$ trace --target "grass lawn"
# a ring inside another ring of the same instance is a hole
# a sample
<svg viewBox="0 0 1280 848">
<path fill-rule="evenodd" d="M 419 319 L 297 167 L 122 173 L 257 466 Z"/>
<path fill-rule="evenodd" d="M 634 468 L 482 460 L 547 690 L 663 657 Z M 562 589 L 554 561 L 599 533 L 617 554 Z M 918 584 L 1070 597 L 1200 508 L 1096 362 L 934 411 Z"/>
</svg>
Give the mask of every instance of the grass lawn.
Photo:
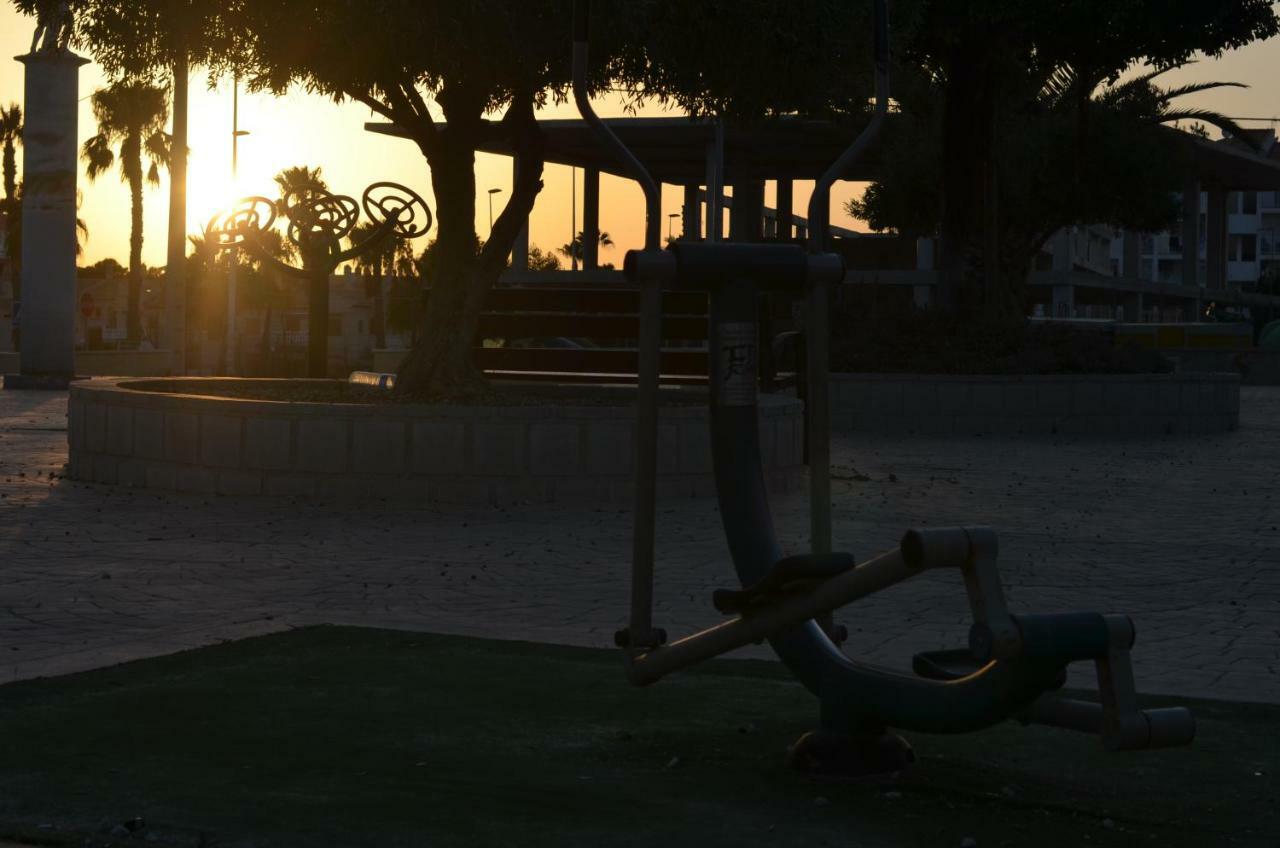
<svg viewBox="0 0 1280 848">
<path fill-rule="evenodd" d="M 920 760 L 896 785 L 815 785 L 784 769 L 784 749 L 813 724 L 816 703 L 774 663 L 723 661 L 638 691 L 625 684 L 617 655 L 601 651 L 354 628 L 320 626 L 59 678 L 0 686 L 0 840 L 52 845 L 361 846 L 842 846 L 958 846 L 965 837 L 987 846 L 1280 846 L 1280 708 L 1197 702 L 1199 739 L 1188 749 L 1108 755 L 1096 738 L 1056 730 L 1007 724 L 979 734 L 951 737 L 910 734 Z M 111 836 L 112 827 L 138 816 L 147 823 L 134 834 Z"/>
</svg>

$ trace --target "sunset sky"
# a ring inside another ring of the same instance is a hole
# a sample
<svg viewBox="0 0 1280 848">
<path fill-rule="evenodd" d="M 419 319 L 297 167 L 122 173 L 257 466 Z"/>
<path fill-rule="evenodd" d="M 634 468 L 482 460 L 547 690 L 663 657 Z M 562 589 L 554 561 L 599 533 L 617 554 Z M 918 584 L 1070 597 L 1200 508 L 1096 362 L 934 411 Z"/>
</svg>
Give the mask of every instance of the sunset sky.
<svg viewBox="0 0 1280 848">
<path fill-rule="evenodd" d="M 189 231 L 196 232 L 221 206 L 243 194 L 271 194 L 271 176 L 289 165 L 320 166 L 332 190 L 358 196 L 367 184 L 380 180 L 401 181 L 423 194 L 434 209 L 428 170 L 419 152 L 410 142 L 377 136 L 363 130 L 365 121 L 378 119 L 358 104 L 338 105 L 320 97 L 294 91 L 282 98 L 241 93 L 239 127 L 252 133 L 240 141 L 238 184 L 230 180 L 231 97 L 229 80 L 210 91 L 199 72 L 191 78 Z M 1213 60 L 1205 60 L 1167 76 L 1169 83 L 1206 80 L 1230 80 L 1251 84 L 1251 88 L 1206 93 L 1180 102 L 1214 108 L 1233 116 L 1280 117 L 1280 97 L 1275 88 L 1276 72 L 1280 67 L 1280 38 Z M 82 213 L 90 231 L 84 262 L 91 263 L 108 256 L 126 263 L 128 248 L 128 194 L 115 171 L 89 183 L 81 171 L 80 184 L 84 198 Z M 623 250 L 640 245 L 644 223 L 641 192 L 634 184 L 606 176 L 602 180 L 601 228 L 612 234 L 617 246 L 602 253 L 602 261 L 620 261 Z M 548 165 L 544 177 L 545 187 L 532 214 L 531 241 L 545 249 L 562 245 L 570 240 L 570 169 Z M 510 159 L 480 155 L 477 162 L 477 229 L 483 238 L 488 228 L 487 188 L 504 189 L 495 199 L 495 217 L 510 188 Z M 144 262 L 163 265 L 168 176 L 160 188 L 146 190 Z M 34 23 L 5 4 L 0 9 L 0 55 L 11 57 L 27 52 Z M 96 133 L 87 98 L 106 82 L 96 64 L 81 71 L 80 141 Z M 0 61 L 0 103 L 22 102 L 23 66 L 7 59 Z M 843 201 L 860 190 L 858 184 L 841 184 L 833 196 L 833 223 L 860 228 L 838 210 Z M 669 186 L 664 195 L 664 213 L 679 211 L 679 190 Z M 577 117 L 573 106 L 548 107 L 545 117 Z M 807 205 L 808 185 L 796 185 L 796 211 Z M 622 113 L 617 103 L 601 102 L 596 106 L 604 116 Z M 649 109 L 640 114 L 678 114 Z M 581 226 L 580 190 L 577 215 Z"/>
</svg>

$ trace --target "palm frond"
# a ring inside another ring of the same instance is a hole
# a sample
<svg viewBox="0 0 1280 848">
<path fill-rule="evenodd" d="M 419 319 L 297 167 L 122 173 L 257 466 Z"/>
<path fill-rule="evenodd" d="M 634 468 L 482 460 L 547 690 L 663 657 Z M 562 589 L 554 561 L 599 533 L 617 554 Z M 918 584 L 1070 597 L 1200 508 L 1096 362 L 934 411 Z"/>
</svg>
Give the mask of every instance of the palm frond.
<svg viewBox="0 0 1280 848">
<path fill-rule="evenodd" d="M 94 180 L 100 175 L 111 168 L 115 160 L 115 154 L 107 135 L 99 134 L 88 139 L 84 144 L 82 150 L 82 157 L 86 163 L 86 173 L 90 180 Z"/>
<path fill-rule="evenodd" d="M 1166 124 L 1184 120 L 1197 121 L 1214 126 L 1226 134 L 1244 143 L 1255 150 L 1259 150 L 1257 144 L 1242 127 L 1229 117 L 1212 110 L 1190 108 L 1167 110 L 1151 119 L 1156 123 Z"/>
<path fill-rule="evenodd" d="M 1166 102 L 1175 98 L 1218 88 L 1229 87 L 1245 89 L 1251 87 L 1244 83 L 1225 81 L 1215 81 L 1211 82 L 1195 83 L 1162 90 L 1159 95 L 1161 100 Z"/>
</svg>

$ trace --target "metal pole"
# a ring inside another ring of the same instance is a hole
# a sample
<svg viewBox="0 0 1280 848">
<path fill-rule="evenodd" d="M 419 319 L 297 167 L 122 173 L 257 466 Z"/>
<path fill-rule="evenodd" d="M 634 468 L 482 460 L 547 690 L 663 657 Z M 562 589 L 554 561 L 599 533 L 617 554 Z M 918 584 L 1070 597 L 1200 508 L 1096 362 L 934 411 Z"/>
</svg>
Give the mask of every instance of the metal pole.
<svg viewBox="0 0 1280 848">
<path fill-rule="evenodd" d="M 578 259 L 577 252 L 581 250 L 581 246 L 578 242 L 578 234 L 576 220 L 576 167 L 571 166 L 571 237 L 570 244 L 571 270 L 578 271 Z"/>
<path fill-rule="evenodd" d="M 810 287 L 806 323 L 807 349 L 807 385 L 806 408 L 810 477 L 811 548 L 815 554 L 831 551 L 831 531 L 828 357 L 829 353 L 828 294 L 825 282 L 817 282 Z M 875 111 L 871 121 L 844 152 L 816 182 L 809 206 L 809 253 L 827 252 L 830 188 L 865 151 L 879 134 L 887 113 L 889 92 L 889 54 L 887 0 L 875 0 Z"/>
<path fill-rule="evenodd" d="M 637 686 L 652 683 L 668 674 L 762 640 L 812 619 L 823 616 L 854 601 L 875 593 L 911 577 L 917 573 L 905 564 L 900 549 L 895 548 L 858 565 L 852 569 L 822 582 L 807 591 L 780 596 L 778 600 L 746 615 L 736 617 L 716 626 L 636 656 L 628 671 L 631 681 Z"/>
<path fill-rule="evenodd" d="M 641 284 L 639 343 L 639 386 L 636 423 L 637 448 L 632 561 L 632 596 L 629 647 L 633 650 L 652 645 L 655 641 L 651 618 L 652 604 L 656 503 L 657 431 L 662 305 L 662 283 L 660 279 L 646 279 Z M 660 224 L 661 194 L 657 183 L 645 167 L 596 114 L 588 97 L 586 79 L 588 59 L 589 0 L 574 0 L 573 98 L 583 119 L 642 188 L 646 203 L 645 254 L 660 255 Z"/>
<path fill-rule="evenodd" d="M 235 373 L 237 269 L 238 261 L 237 248 L 233 245 L 230 249 L 227 294 L 227 313 L 225 365 L 225 373 L 232 377 Z M 239 136 L 238 119 L 238 75 L 233 78 L 233 119 L 231 171 L 233 189 L 238 178 L 238 140 Z"/>
</svg>

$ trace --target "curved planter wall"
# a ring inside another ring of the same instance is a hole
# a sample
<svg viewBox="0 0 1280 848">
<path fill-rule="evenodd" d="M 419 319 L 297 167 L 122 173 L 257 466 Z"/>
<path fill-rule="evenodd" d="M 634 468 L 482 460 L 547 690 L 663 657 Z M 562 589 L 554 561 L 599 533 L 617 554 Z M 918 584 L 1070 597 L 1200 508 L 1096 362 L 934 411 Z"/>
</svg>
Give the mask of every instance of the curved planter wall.
<svg viewBox="0 0 1280 848">
<path fill-rule="evenodd" d="M 1058 434 L 1103 435 L 1229 432 L 1239 427 L 1239 375 L 1230 373 L 1176 373 L 1136 375 L 1022 375 L 1002 376 L 863 374 L 833 374 L 830 392 L 833 430 L 849 432 L 946 434 Z"/>
<path fill-rule="evenodd" d="M 626 503 L 632 497 L 633 410 L 625 405 L 463 407 L 448 405 L 371 405 L 273 402 L 200 396 L 200 384 L 228 381 L 189 379 L 178 381 L 94 380 L 72 384 L 69 408 L 69 476 L 74 479 L 164 490 L 232 495 L 293 495 L 324 498 L 390 498 L 428 502 L 497 503 L 579 501 Z M 666 498 L 714 495 L 706 406 L 695 404 L 662 408 L 659 438 L 659 495 Z M 802 405 L 794 399 L 767 396 L 761 400 L 761 444 L 768 484 L 775 491 L 798 487 L 802 465 Z M 177 381 L 192 394 L 141 391 L 141 387 Z"/>
</svg>

